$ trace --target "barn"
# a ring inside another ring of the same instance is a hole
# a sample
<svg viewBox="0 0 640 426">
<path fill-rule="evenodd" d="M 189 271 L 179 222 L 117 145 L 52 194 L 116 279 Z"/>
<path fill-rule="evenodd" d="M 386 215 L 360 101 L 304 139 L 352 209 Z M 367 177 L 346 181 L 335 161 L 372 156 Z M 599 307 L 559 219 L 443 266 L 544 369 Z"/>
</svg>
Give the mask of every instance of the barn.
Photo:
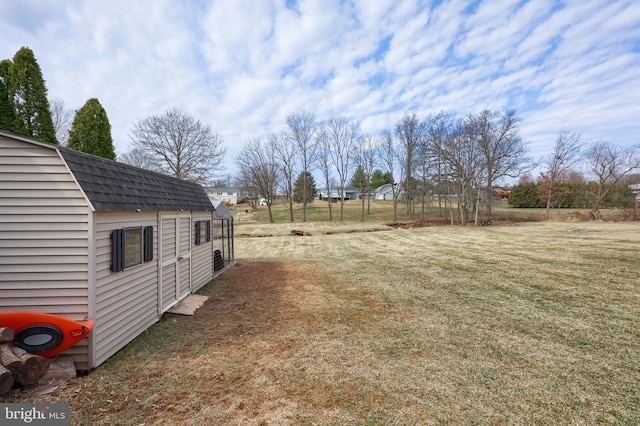
<svg viewBox="0 0 640 426">
<path fill-rule="evenodd" d="M 222 268 L 214 268 L 214 251 L 219 247 L 227 247 L 223 260 L 227 264 L 233 262 L 233 235 L 228 233 L 228 221 L 224 230 L 215 231 L 227 218 L 216 217 L 214 208 L 202 186 L 150 171 L 0 131 L 0 311 L 14 310 L 50 313 L 76 320 L 94 320 L 94 327 L 89 337 L 64 353 L 72 356 L 79 371 L 98 366 L 139 335 L 182 299 L 211 281 Z M 216 241 L 215 233 L 227 241 Z"/>
</svg>

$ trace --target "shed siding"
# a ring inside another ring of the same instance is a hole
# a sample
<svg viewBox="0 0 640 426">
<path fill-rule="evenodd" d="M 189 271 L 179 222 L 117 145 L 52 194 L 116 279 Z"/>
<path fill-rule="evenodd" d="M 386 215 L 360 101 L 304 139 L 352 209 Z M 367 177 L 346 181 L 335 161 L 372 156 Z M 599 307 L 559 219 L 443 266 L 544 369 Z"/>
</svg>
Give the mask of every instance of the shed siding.
<svg viewBox="0 0 640 426">
<path fill-rule="evenodd" d="M 193 245 L 192 256 L 192 291 L 196 291 L 202 287 L 213 279 L 213 246 L 214 242 L 213 237 L 213 222 L 212 220 L 211 229 L 211 241 L 208 242 L 204 241 L 199 245 Z M 195 234 L 195 222 L 202 220 L 211 220 L 212 216 L 211 213 L 204 213 L 194 212 L 192 224 L 193 231 Z"/>
<path fill-rule="evenodd" d="M 0 293 L 0 310 L 20 310 L 50 313 L 76 320 L 85 320 L 88 314 L 89 226 L 89 205 L 56 150 L 0 136 Z M 72 355 L 78 369 L 88 369 L 87 339 L 65 353 Z"/>
<path fill-rule="evenodd" d="M 157 212 L 145 212 L 141 213 L 121 212 L 113 213 L 99 212 L 95 214 L 96 280 L 95 299 L 96 306 L 95 310 L 96 314 L 93 336 L 94 340 L 94 354 L 93 367 L 101 364 L 158 320 L 158 302 L 157 297 L 158 285 Z M 120 272 L 111 272 L 111 230 L 139 226 L 154 226 L 154 259 L 126 269 Z"/>
<path fill-rule="evenodd" d="M 192 255 L 191 250 L 194 243 L 194 232 L 191 226 L 191 217 L 187 217 L 179 216 L 179 255 L 184 258 L 178 262 L 178 274 L 179 278 L 178 289 L 178 298 L 181 299 L 187 296 L 191 291 L 191 279 Z"/>
</svg>

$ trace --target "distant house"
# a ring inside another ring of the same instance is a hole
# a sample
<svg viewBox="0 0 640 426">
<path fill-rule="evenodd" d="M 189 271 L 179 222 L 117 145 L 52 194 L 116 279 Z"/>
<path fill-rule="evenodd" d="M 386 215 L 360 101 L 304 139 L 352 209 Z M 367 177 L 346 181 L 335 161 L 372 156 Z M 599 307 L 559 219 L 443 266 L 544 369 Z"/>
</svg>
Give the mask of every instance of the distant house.
<svg viewBox="0 0 640 426">
<path fill-rule="evenodd" d="M 235 187 L 208 187 L 206 189 L 208 197 L 213 201 L 218 200 L 226 201 L 235 205 L 244 201 L 244 198 L 240 189 Z"/>
<path fill-rule="evenodd" d="M 321 189 L 323 190 L 318 191 L 317 195 L 320 200 L 326 200 L 330 197 L 333 202 L 340 202 L 341 198 L 339 190 L 334 190 L 328 191 L 325 189 Z M 357 190 L 345 189 L 344 194 L 344 200 L 356 200 L 360 199 L 360 192 Z"/>
<path fill-rule="evenodd" d="M 218 221 L 212 204 L 202 186 L 150 171 L 0 131 L 0 307 L 2 311 L 14 310 L 50 313 L 76 320 L 94 320 L 94 327 L 89 337 L 64 353 L 73 357 L 77 369 L 83 370 L 98 366 L 139 335 L 182 299 L 211 281 L 215 275 L 213 258 L 216 247 L 215 237 Z M 225 259 L 233 261 L 232 252 Z"/>
<path fill-rule="evenodd" d="M 629 185 L 629 187 L 632 193 L 634 194 L 635 198 L 635 202 L 636 204 L 640 204 L 640 183 L 636 184 L 633 184 Z"/>
<path fill-rule="evenodd" d="M 499 199 L 508 199 L 512 189 L 512 187 L 505 186 L 501 187 L 499 186 L 495 186 L 493 187 L 493 191 L 494 197 L 495 197 Z"/>
<path fill-rule="evenodd" d="M 391 183 L 387 183 L 375 189 L 375 200 L 393 200 L 393 186 Z"/>
</svg>

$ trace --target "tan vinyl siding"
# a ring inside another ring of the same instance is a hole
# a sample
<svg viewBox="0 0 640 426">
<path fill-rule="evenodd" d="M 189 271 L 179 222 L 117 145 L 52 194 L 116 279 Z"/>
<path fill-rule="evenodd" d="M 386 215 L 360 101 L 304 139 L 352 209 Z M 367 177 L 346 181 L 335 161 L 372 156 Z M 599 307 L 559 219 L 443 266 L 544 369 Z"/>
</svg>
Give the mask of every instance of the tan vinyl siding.
<svg viewBox="0 0 640 426">
<path fill-rule="evenodd" d="M 88 312 L 89 231 L 88 225 L 90 208 L 82 193 L 55 149 L 0 136 L 0 293 L 0 310 L 19 310 L 45 312 L 55 314 L 76 320 L 86 319 Z M 65 353 L 73 355 L 78 369 L 86 369 L 88 361 L 87 340 Z"/>
<path fill-rule="evenodd" d="M 179 288 L 178 293 L 178 298 L 182 299 L 191 292 L 191 266 L 192 262 L 191 253 L 192 246 L 194 245 L 195 233 L 195 226 L 192 226 L 191 217 L 179 217 L 180 230 L 179 234 L 179 254 L 183 259 L 178 261 Z"/>
<path fill-rule="evenodd" d="M 213 246 L 214 242 L 213 235 L 214 230 L 213 226 L 215 221 L 212 221 L 211 236 L 211 241 L 208 242 L 204 241 L 199 245 L 193 245 L 192 258 L 192 291 L 196 291 L 202 287 L 213 279 Z M 194 212 L 193 217 L 193 224 L 200 220 L 211 220 L 211 213 L 202 213 Z"/>
<path fill-rule="evenodd" d="M 158 282 L 157 236 L 158 234 L 156 212 L 133 213 L 129 212 L 109 213 L 99 212 L 95 214 L 96 252 L 96 288 L 95 292 L 96 316 L 93 336 L 95 340 L 94 353 L 94 364 L 99 365 L 135 338 L 158 319 L 158 302 L 157 298 Z M 112 230 L 140 226 L 154 226 L 154 259 L 118 272 L 111 272 L 111 243 L 110 236 Z"/>
</svg>

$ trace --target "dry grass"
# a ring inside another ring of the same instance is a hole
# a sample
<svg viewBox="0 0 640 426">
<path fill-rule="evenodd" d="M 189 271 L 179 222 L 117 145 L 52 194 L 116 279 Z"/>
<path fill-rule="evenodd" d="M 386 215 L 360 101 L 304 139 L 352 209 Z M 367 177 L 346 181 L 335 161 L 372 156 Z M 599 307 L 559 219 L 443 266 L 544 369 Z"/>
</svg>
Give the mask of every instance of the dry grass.
<svg viewBox="0 0 640 426">
<path fill-rule="evenodd" d="M 38 398 L 19 393 L 14 399 L 71 402 L 73 424 L 298 425 L 360 424 L 364 425 L 463 424 L 539 425 L 570 424 L 640 424 L 640 230 L 635 223 L 536 223 L 485 227 L 432 227 L 351 234 L 345 233 L 312 237 L 295 237 L 256 226 L 253 232 L 274 237 L 236 239 L 236 264 L 205 290 L 212 298 L 192 317 L 169 316 L 88 376 L 67 383 L 55 394 Z"/>
<path fill-rule="evenodd" d="M 406 221 L 406 205 L 400 201 L 398 205 L 397 215 L 394 219 L 393 203 L 389 201 L 372 200 L 369 207 L 365 207 L 364 221 L 371 225 L 387 223 L 397 221 Z M 500 221 L 546 221 L 546 209 L 521 208 L 511 208 L 506 200 L 497 200 L 493 206 L 493 217 Z M 266 206 L 262 206 L 255 210 L 245 204 L 231 206 L 229 209 L 236 219 L 236 225 L 242 227 L 246 224 L 265 223 L 269 222 L 268 210 Z M 329 210 L 326 201 L 315 200 L 307 206 L 307 220 L 311 223 L 329 223 L 338 224 L 342 222 L 340 218 L 340 204 L 333 204 L 332 212 L 332 221 L 329 221 Z M 575 222 L 588 221 L 590 217 L 590 209 L 551 209 L 550 214 L 551 221 L 564 221 Z M 627 221 L 638 220 L 639 213 L 637 209 L 602 209 L 603 220 L 612 221 Z M 347 200 L 344 206 L 344 221 L 352 223 L 363 222 L 362 205 L 361 200 Z M 435 199 L 425 205 L 424 212 L 424 217 L 430 220 L 443 221 L 447 218 L 449 213 L 445 209 L 437 207 L 439 202 Z M 273 219 L 276 224 L 291 224 L 290 217 L 287 204 L 282 200 L 278 200 L 272 207 Z M 294 223 L 301 223 L 303 215 L 301 204 L 294 204 Z M 412 219 L 423 218 L 422 204 L 418 202 L 412 215 Z M 457 211 L 454 211 L 454 221 L 459 222 Z M 484 209 L 480 216 L 486 217 Z"/>
</svg>

